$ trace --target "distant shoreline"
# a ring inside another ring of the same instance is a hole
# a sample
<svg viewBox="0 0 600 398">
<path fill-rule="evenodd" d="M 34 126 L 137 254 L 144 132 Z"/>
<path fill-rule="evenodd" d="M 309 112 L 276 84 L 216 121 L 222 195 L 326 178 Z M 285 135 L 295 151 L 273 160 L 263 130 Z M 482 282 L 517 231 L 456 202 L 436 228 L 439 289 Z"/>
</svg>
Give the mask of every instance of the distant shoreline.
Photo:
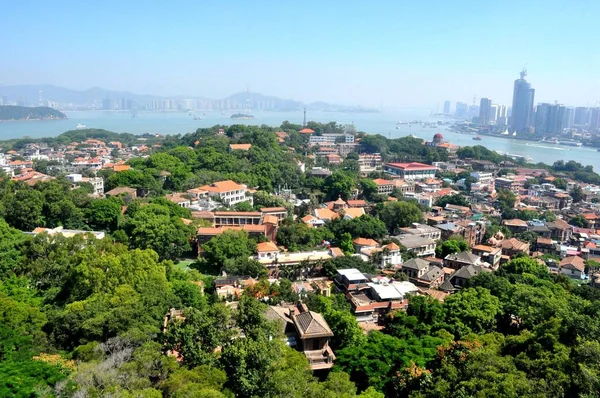
<svg viewBox="0 0 600 398">
<path fill-rule="evenodd" d="M 68 116 L 64 118 L 40 118 L 30 119 L 32 118 L 24 119 L 0 119 L 0 123 L 5 122 L 18 122 L 37 121 L 47 121 L 51 120 L 53 121 L 68 120 Z"/>
</svg>

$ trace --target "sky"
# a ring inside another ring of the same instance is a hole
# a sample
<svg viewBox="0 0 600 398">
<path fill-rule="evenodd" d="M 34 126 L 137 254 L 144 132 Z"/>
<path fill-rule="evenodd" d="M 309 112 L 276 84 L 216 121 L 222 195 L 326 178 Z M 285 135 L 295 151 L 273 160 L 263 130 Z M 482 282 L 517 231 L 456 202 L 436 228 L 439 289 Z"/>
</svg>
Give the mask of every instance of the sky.
<svg viewBox="0 0 600 398">
<path fill-rule="evenodd" d="M 496 103 L 511 105 L 513 83 L 523 66 L 528 68 L 528 79 L 536 90 L 535 102 L 558 102 L 573 105 L 591 106 L 600 100 L 600 52 L 598 48 L 600 0 L 550 1 L 511 1 L 412 1 L 404 0 L 382 1 L 311 1 L 212 0 L 194 1 L 31 1 L 3 2 L 0 17 L 0 84 L 50 84 L 75 89 L 95 87 L 164 96 L 177 95 L 222 98 L 250 87 L 250 91 L 308 102 L 317 100 L 367 106 L 441 108 L 444 100 L 472 102 L 474 98 L 489 97 Z"/>
</svg>

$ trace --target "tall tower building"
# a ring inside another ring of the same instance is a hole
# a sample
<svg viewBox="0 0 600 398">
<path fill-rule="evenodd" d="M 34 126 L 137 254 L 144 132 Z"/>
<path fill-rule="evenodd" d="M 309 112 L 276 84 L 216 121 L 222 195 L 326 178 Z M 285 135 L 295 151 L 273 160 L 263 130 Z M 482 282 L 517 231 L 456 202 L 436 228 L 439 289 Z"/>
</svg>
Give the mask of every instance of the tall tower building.
<svg viewBox="0 0 600 398">
<path fill-rule="evenodd" d="M 535 122 L 534 126 L 535 130 L 535 134 L 541 135 L 545 135 L 549 133 L 549 117 L 550 109 L 552 105 L 548 103 L 541 103 L 537 105 L 536 112 Z"/>
<path fill-rule="evenodd" d="M 494 104 L 491 105 L 490 120 L 490 124 L 496 124 L 497 120 L 498 120 L 499 110 L 500 105 Z"/>
<path fill-rule="evenodd" d="M 447 115 L 450 114 L 450 110 L 451 102 L 448 100 L 444 102 L 443 111 L 443 113 Z"/>
<path fill-rule="evenodd" d="M 468 106 L 466 103 L 458 102 L 456 104 L 455 117 L 458 119 L 463 119 L 467 117 L 468 115 Z"/>
<path fill-rule="evenodd" d="M 577 107 L 575 108 L 574 121 L 574 125 L 580 126 L 584 126 L 587 124 L 588 120 L 588 108 L 584 107 Z"/>
<path fill-rule="evenodd" d="M 591 111 L 591 117 L 590 126 L 592 129 L 596 129 L 600 128 L 600 108 L 592 108 Z"/>
<path fill-rule="evenodd" d="M 514 81 L 514 86 L 511 121 L 511 131 L 519 133 L 529 133 L 532 122 L 533 107 L 535 91 L 525 79 L 527 73 L 525 68 L 520 74 L 520 78 Z"/>
<path fill-rule="evenodd" d="M 479 122 L 480 124 L 485 126 L 490 125 L 492 108 L 492 102 L 490 98 L 481 98 L 480 102 L 479 113 Z"/>
</svg>

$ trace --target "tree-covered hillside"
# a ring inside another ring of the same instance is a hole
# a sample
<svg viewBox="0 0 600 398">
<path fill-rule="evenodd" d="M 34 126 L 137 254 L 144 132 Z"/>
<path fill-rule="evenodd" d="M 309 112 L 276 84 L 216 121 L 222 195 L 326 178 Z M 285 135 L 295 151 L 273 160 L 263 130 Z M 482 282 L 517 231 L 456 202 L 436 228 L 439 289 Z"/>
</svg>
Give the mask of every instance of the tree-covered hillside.
<svg viewBox="0 0 600 398">
<path fill-rule="evenodd" d="M 49 107 L 34 107 L 12 106 L 0 106 L 0 120 L 49 120 L 67 119 L 66 114 Z"/>
</svg>

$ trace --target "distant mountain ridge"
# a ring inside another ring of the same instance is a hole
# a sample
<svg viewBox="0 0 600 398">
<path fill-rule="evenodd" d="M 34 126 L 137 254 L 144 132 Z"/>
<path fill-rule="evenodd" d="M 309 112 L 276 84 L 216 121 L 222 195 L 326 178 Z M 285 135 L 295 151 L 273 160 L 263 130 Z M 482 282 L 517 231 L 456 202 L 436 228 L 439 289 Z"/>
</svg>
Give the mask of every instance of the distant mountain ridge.
<svg viewBox="0 0 600 398">
<path fill-rule="evenodd" d="M 108 98 L 113 101 L 124 99 L 144 103 L 169 99 L 199 99 L 213 101 L 228 101 L 239 104 L 248 104 L 250 109 L 263 109 L 279 111 L 298 111 L 304 108 L 310 110 L 372 112 L 377 110 L 359 106 L 346 106 L 321 102 L 305 103 L 289 99 L 283 99 L 273 96 L 252 92 L 241 92 L 235 93 L 223 99 L 208 99 L 204 97 L 196 97 L 176 96 L 168 97 L 138 94 L 125 91 L 116 91 L 95 87 L 85 90 L 76 90 L 50 85 L 20 85 L 8 86 L 0 85 L 0 98 L 5 98 L 10 101 L 18 102 L 22 100 L 28 104 L 38 104 L 40 97 L 45 101 L 50 101 L 65 104 L 91 104 L 100 102 L 104 99 Z"/>
</svg>

